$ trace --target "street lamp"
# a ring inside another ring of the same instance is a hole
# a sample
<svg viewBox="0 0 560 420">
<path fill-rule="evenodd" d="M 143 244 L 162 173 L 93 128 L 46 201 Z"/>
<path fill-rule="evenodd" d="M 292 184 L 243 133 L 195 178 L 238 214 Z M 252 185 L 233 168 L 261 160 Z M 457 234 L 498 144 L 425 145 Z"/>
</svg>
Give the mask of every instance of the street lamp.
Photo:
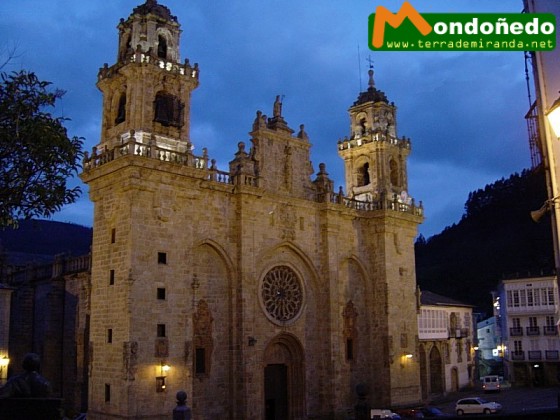
<svg viewBox="0 0 560 420">
<path fill-rule="evenodd" d="M 0 358 L 0 386 L 4 383 L 7 378 L 7 371 L 10 360 L 7 356 L 4 356 Z"/>
<path fill-rule="evenodd" d="M 548 213 L 554 205 L 557 200 L 560 199 L 560 195 L 552 198 L 545 201 L 540 209 L 529 212 L 532 219 L 535 223 L 538 223 L 544 215 Z"/>
<path fill-rule="evenodd" d="M 558 139 L 560 136 L 560 95 L 554 102 L 546 114 L 550 125 Z"/>
</svg>

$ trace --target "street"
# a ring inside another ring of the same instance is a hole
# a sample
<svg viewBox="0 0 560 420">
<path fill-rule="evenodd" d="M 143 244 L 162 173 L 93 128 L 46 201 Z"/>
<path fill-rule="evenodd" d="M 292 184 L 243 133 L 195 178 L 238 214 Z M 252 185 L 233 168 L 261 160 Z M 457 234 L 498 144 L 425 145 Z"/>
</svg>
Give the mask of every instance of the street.
<svg viewBox="0 0 560 420">
<path fill-rule="evenodd" d="M 446 414 L 455 414 L 455 403 L 458 399 L 476 396 L 481 397 L 489 401 L 494 401 L 500 403 L 503 408 L 502 414 L 507 414 L 522 413 L 528 411 L 543 409 L 557 409 L 560 396 L 560 387 L 536 388 L 504 388 L 500 392 L 490 393 L 484 393 L 478 386 L 476 389 L 461 391 L 455 393 L 451 393 L 441 399 L 435 400 L 433 405 L 438 407 Z"/>
</svg>

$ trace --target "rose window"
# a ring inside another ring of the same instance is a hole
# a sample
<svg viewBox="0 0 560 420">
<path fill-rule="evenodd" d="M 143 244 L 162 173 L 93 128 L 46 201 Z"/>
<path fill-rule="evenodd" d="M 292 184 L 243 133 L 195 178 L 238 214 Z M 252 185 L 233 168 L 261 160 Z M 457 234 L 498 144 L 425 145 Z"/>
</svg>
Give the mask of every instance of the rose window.
<svg viewBox="0 0 560 420">
<path fill-rule="evenodd" d="M 272 320 L 283 323 L 291 321 L 298 316 L 302 308 L 303 302 L 303 291 L 299 280 L 296 274 L 290 267 L 284 266 L 278 266 L 269 271 L 263 279 L 261 291 L 261 296 L 264 307 L 267 313 Z"/>
</svg>

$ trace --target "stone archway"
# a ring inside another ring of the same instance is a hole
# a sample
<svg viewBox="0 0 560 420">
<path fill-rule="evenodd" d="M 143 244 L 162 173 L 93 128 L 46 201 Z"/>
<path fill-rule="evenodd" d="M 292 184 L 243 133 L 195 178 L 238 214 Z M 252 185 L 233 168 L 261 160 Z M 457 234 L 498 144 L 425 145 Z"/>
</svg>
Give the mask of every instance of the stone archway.
<svg viewBox="0 0 560 420">
<path fill-rule="evenodd" d="M 458 371 L 457 367 L 453 367 L 451 371 L 451 392 L 455 392 L 459 391 L 459 384 Z"/>
<path fill-rule="evenodd" d="M 294 420 L 303 418 L 305 411 L 304 407 L 305 395 L 305 374 L 303 349 L 298 339 L 292 335 L 283 333 L 271 340 L 264 352 L 264 386 L 265 412 L 263 417 L 267 420 Z"/>
<path fill-rule="evenodd" d="M 429 355 L 430 375 L 430 392 L 433 394 L 439 394 L 444 393 L 442 364 L 442 360 L 440 352 L 436 346 L 433 346 L 431 350 Z"/>
</svg>

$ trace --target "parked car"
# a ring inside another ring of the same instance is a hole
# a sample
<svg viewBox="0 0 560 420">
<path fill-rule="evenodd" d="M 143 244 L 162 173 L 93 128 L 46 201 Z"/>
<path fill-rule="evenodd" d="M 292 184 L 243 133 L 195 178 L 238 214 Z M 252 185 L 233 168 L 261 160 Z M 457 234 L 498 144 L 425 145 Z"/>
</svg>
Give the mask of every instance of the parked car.
<svg viewBox="0 0 560 420">
<path fill-rule="evenodd" d="M 450 417 L 449 416 L 449 415 L 442 412 L 439 408 L 431 406 L 425 406 L 427 407 L 422 407 L 420 410 L 425 418 Z"/>
<path fill-rule="evenodd" d="M 400 420 L 401 418 L 398 414 L 393 412 L 389 409 L 371 409 L 370 412 L 370 418 L 373 419 L 387 419 Z"/>
<path fill-rule="evenodd" d="M 394 411 L 403 419 L 424 418 L 424 414 L 422 413 L 421 409 L 417 408 L 409 408 L 405 409 L 399 409 Z"/>
<path fill-rule="evenodd" d="M 489 402 L 481 398 L 477 397 L 471 398 L 466 398 L 458 400 L 456 404 L 455 410 L 457 415 L 460 416 L 464 414 L 485 414 L 496 413 L 501 411 L 502 407 L 499 403 L 493 402 Z"/>
<path fill-rule="evenodd" d="M 487 376 L 483 376 L 481 379 L 484 392 L 499 392 L 501 387 L 500 382 L 499 376 L 495 375 L 489 375 Z"/>
<path fill-rule="evenodd" d="M 400 415 L 402 419 L 419 418 L 448 418 L 453 416 L 442 412 L 439 408 L 432 406 L 425 405 L 427 406 L 418 406 L 413 408 L 401 409 L 395 410 L 396 413 Z"/>
</svg>

